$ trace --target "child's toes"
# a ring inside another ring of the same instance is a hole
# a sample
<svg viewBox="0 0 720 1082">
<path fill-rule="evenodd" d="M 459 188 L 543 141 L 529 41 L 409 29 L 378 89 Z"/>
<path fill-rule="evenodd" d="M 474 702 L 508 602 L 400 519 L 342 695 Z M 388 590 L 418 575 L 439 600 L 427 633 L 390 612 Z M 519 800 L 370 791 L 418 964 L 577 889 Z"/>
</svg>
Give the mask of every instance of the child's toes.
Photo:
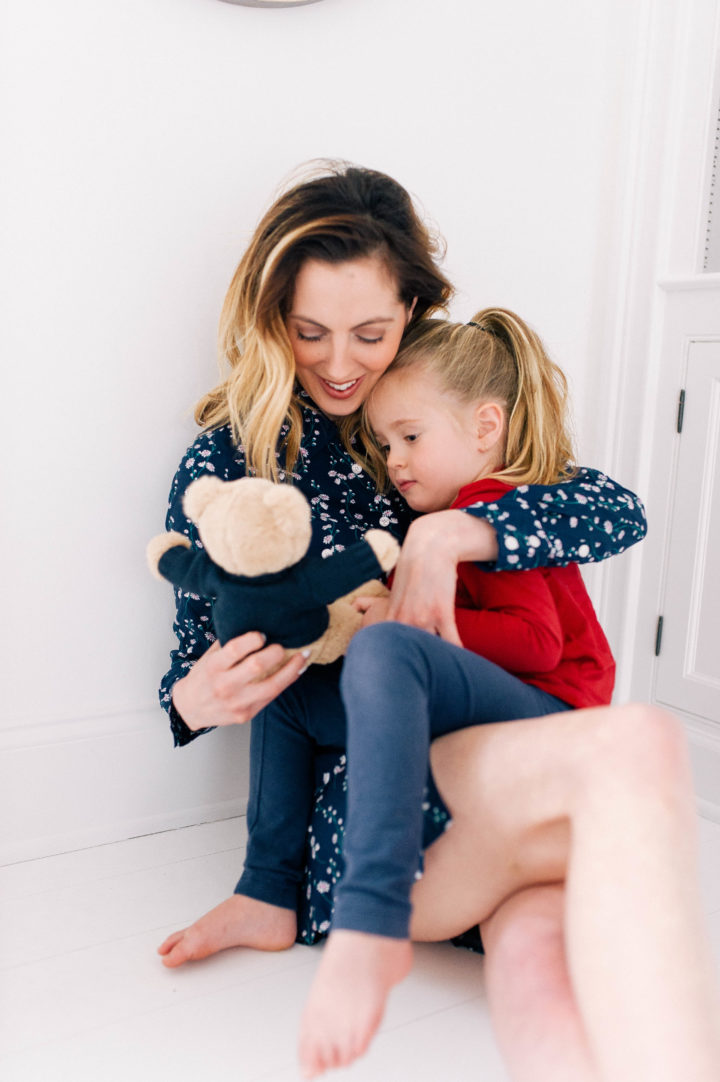
<svg viewBox="0 0 720 1082">
<path fill-rule="evenodd" d="M 303 1037 L 300 1043 L 298 1055 L 302 1076 L 306 1079 L 312 1079 L 322 1072 L 320 1052 L 316 1042 L 309 1038 Z"/>
<path fill-rule="evenodd" d="M 157 953 L 161 955 L 167 955 L 182 938 L 184 934 L 184 931 L 179 931 L 169 936 L 157 949 Z"/>
</svg>

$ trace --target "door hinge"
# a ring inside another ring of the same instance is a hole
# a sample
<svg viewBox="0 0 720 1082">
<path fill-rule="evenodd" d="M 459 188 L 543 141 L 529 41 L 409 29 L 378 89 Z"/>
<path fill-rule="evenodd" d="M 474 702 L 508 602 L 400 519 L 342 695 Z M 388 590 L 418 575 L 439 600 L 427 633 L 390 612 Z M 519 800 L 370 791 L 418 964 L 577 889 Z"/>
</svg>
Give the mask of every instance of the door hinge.
<svg viewBox="0 0 720 1082">
<path fill-rule="evenodd" d="M 661 649 L 663 631 L 664 617 L 662 615 L 658 616 L 656 632 L 655 647 L 655 657 L 659 656 Z"/>
<path fill-rule="evenodd" d="M 676 427 L 677 433 L 681 433 L 683 428 L 684 413 L 685 405 L 685 389 L 680 390 L 677 414 L 677 422 Z"/>
</svg>

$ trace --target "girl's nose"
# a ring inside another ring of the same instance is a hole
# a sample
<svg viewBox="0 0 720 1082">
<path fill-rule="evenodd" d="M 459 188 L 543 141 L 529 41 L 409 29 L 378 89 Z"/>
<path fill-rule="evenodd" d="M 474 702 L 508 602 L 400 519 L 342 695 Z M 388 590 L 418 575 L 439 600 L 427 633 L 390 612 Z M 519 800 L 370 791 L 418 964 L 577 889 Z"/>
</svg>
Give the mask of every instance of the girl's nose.
<svg viewBox="0 0 720 1082">
<path fill-rule="evenodd" d="M 391 471 L 399 469 L 404 463 L 401 447 L 391 447 L 388 452 L 386 462 L 388 470 Z"/>
</svg>

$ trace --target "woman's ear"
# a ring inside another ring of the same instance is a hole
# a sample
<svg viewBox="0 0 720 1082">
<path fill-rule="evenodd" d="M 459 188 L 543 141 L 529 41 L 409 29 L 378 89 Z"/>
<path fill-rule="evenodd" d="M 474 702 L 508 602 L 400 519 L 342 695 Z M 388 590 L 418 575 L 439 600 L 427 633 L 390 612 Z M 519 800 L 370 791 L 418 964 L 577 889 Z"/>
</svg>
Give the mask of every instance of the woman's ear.
<svg viewBox="0 0 720 1082">
<path fill-rule="evenodd" d="M 483 453 L 492 450 L 503 437 L 505 426 L 505 414 L 503 409 L 497 402 L 485 402 L 477 407 L 475 413 L 476 430 L 478 438 L 478 447 Z"/>
</svg>

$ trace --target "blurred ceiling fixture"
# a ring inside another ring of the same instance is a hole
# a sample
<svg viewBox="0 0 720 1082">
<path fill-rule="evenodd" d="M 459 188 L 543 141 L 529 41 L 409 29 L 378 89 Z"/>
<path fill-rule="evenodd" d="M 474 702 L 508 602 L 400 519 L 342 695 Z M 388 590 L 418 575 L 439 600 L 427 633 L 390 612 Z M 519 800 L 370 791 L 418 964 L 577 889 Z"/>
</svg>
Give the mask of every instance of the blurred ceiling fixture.
<svg viewBox="0 0 720 1082">
<path fill-rule="evenodd" d="M 312 3 L 318 2 L 318 0 L 223 0 L 223 2 L 252 7 L 263 8 L 276 8 L 300 6 Z"/>
</svg>

